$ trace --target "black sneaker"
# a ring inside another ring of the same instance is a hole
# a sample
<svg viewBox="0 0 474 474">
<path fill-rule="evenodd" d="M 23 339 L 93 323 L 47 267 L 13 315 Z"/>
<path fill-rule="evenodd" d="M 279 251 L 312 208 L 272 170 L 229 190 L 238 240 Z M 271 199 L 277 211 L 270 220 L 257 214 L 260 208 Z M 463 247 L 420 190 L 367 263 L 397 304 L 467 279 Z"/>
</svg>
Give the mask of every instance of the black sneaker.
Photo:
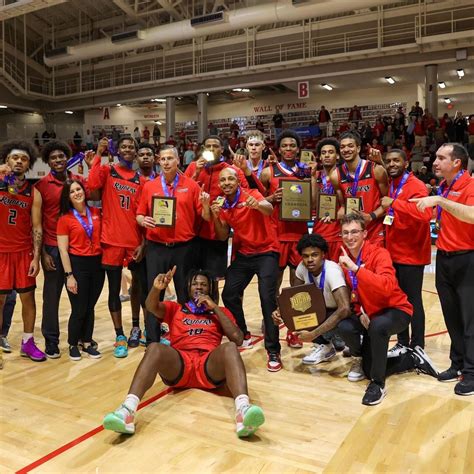
<svg viewBox="0 0 474 474">
<path fill-rule="evenodd" d="M 4 353 L 11 353 L 12 351 L 12 349 L 8 341 L 7 336 L 2 336 L 4 335 L 0 336 L 0 346 L 2 349 Z"/>
<path fill-rule="evenodd" d="M 417 346 L 413 349 L 408 349 L 412 355 L 414 359 L 415 367 L 416 370 L 430 376 L 437 378 L 439 374 L 439 372 L 429 357 L 425 352 L 420 346 Z"/>
<path fill-rule="evenodd" d="M 128 347 L 131 348 L 135 348 L 139 346 L 140 342 L 141 335 L 142 333 L 139 327 L 133 327 L 130 333 L 130 336 L 128 340 Z"/>
<path fill-rule="evenodd" d="M 98 348 L 98 343 L 92 339 L 89 345 L 93 347 L 93 348 L 97 350 Z M 84 351 L 84 344 L 81 339 L 80 341 L 79 339 L 78 344 L 79 350 Z"/>
<path fill-rule="evenodd" d="M 452 367 L 451 367 L 446 370 L 438 374 L 437 379 L 441 382 L 450 382 L 459 381 L 459 379 L 461 375 L 461 371 L 456 369 Z"/>
<path fill-rule="evenodd" d="M 60 358 L 60 351 L 58 345 L 54 344 L 47 344 L 45 349 L 45 353 L 47 357 L 51 359 L 55 359 Z"/>
<path fill-rule="evenodd" d="M 336 334 L 331 337 L 331 341 L 333 345 L 337 352 L 340 352 L 344 350 L 346 346 L 345 343 L 345 341 L 338 335 Z"/>
<path fill-rule="evenodd" d="M 95 348 L 91 345 L 87 346 L 89 347 L 84 347 L 83 350 L 84 353 L 87 353 L 90 358 L 97 359 L 101 358 L 101 353 Z"/>
<path fill-rule="evenodd" d="M 78 347 L 79 346 L 70 346 L 69 349 L 69 355 L 70 359 L 74 361 L 78 361 L 82 359 L 81 353 Z"/>
<path fill-rule="evenodd" d="M 382 401 L 386 394 L 386 390 L 378 385 L 378 384 L 372 381 L 367 387 L 366 391 L 362 400 L 362 404 L 369 406 L 376 405 Z"/>
<path fill-rule="evenodd" d="M 456 384 L 454 388 L 454 390 L 455 394 L 459 395 L 464 396 L 474 395 L 474 379 L 464 379 Z"/>
</svg>

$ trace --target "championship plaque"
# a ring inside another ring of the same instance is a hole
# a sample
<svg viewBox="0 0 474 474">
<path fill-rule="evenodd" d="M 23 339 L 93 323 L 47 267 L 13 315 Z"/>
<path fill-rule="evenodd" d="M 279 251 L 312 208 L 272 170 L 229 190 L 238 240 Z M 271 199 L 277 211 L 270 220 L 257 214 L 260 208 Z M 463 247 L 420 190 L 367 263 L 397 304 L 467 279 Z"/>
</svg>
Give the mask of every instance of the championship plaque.
<svg viewBox="0 0 474 474">
<path fill-rule="evenodd" d="M 347 197 L 346 200 L 346 214 L 348 214 L 352 213 L 356 211 L 360 211 L 362 208 L 362 202 L 360 197 Z"/>
<path fill-rule="evenodd" d="M 310 151 L 312 150 L 301 150 L 300 157 L 300 162 L 304 163 L 308 163 L 313 162 L 312 157 L 313 159 L 313 153 Z"/>
<path fill-rule="evenodd" d="M 283 288 L 279 297 L 278 301 L 281 317 L 287 327 L 290 331 L 305 330 L 312 330 L 320 324 L 326 319 L 326 310 L 324 298 L 322 290 L 313 284 L 306 284 L 287 288 Z"/>
<path fill-rule="evenodd" d="M 152 196 L 152 216 L 156 223 L 156 226 L 161 227 L 174 227 L 176 218 L 176 197 Z"/>
<path fill-rule="evenodd" d="M 280 205 L 279 219 L 285 221 L 307 221 L 311 220 L 311 180 L 285 179 L 281 179 L 279 182 L 279 187 L 282 188 L 282 199 Z"/>
<path fill-rule="evenodd" d="M 330 194 L 326 194 L 322 193 L 319 195 L 318 216 L 319 219 L 323 219 L 328 217 L 332 220 L 336 220 L 337 206 L 337 199 L 336 195 Z"/>
</svg>

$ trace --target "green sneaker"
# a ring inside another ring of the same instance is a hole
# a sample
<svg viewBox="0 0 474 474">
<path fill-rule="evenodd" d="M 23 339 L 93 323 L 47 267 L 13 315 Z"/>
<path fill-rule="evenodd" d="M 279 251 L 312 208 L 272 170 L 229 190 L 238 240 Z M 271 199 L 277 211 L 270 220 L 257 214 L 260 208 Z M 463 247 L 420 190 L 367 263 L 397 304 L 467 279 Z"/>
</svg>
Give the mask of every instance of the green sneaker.
<svg viewBox="0 0 474 474">
<path fill-rule="evenodd" d="M 116 432 L 126 434 L 134 434 L 135 430 L 134 417 L 134 413 L 130 412 L 123 404 L 121 407 L 114 412 L 108 414 L 104 417 L 103 421 L 103 425 L 104 429 L 110 430 Z"/>
<path fill-rule="evenodd" d="M 255 405 L 250 405 L 241 410 L 237 411 L 236 418 L 236 428 L 237 436 L 240 438 L 248 437 L 254 434 L 260 426 L 264 423 L 265 419 L 264 414 L 261 408 Z"/>
<path fill-rule="evenodd" d="M 114 357 L 119 358 L 124 358 L 128 356 L 128 350 L 127 339 L 125 336 L 121 335 L 116 337 L 115 347 L 113 353 Z"/>
</svg>

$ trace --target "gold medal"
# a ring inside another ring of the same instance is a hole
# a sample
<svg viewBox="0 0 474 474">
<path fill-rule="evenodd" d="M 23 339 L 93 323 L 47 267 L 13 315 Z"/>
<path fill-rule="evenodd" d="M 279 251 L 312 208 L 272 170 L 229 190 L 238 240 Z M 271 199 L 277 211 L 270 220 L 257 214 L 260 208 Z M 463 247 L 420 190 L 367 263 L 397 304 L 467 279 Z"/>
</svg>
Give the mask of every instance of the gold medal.
<svg viewBox="0 0 474 474">
<path fill-rule="evenodd" d="M 354 290 L 353 292 L 352 290 L 351 295 L 351 302 L 356 302 L 357 300 L 357 296 Z"/>
<path fill-rule="evenodd" d="M 17 194 L 17 190 L 15 186 L 13 185 L 9 185 L 8 188 L 8 192 L 11 194 Z"/>
<path fill-rule="evenodd" d="M 384 225 L 388 225 L 390 226 L 392 225 L 394 220 L 394 216 L 387 214 L 384 219 L 383 222 Z"/>
<path fill-rule="evenodd" d="M 435 229 L 438 233 L 440 230 L 440 221 L 438 220 L 436 220 L 435 225 Z"/>
</svg>

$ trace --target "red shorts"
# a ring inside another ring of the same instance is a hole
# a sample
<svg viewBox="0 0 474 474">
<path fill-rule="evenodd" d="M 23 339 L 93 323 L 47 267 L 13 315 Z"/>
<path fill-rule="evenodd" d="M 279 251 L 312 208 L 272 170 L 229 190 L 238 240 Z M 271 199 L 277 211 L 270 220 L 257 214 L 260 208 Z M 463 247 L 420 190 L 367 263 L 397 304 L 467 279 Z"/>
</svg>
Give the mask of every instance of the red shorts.
<svg viewBox="0 0 474 474">
<path fill-rule="evenodd" d="M 174 388 L 187 388 L 210 389 L 216 389 L 221 383 L 211 381 L 206 372 L 205 365 L 210 353 L 208 350 L 195 349 L 193 350 L 178 350 L 179 353 L 183 362 L 182 374 L 177 381 L 170 382 L 164 381 L 164 383 L 173 387 Z"/>
<path fill-rule="evenodd" d="M 101 262 L 103 266 L 123 267 L 127 267 L 129 263 L 133 261 L 133 255 L 134 249 L 114 246 L 102 244 L 102 248 L 103 250 Z"/>
<path fill-rule="evenodd" d="M 288 265 L 289 265 L 295 268 L 298 266 L 302 259 L 300 255 L 297 250 L 297 242 L 279 242 L 279 255 L 280 253 L 279 262 L 279 268 L 284 269 Z"/>
<path fill-rule="evenodd" d="M 15 290 L 19 293 L 25 293 L 31 291 L 36 288 L 36 280 L 28 275 L 29 267 L 33 258 L 33 250 L 25 250 L 25 251 L 5 253 L 0 253 L 0 294 L 7 294 L 14 290 Z"/>
</svg>

